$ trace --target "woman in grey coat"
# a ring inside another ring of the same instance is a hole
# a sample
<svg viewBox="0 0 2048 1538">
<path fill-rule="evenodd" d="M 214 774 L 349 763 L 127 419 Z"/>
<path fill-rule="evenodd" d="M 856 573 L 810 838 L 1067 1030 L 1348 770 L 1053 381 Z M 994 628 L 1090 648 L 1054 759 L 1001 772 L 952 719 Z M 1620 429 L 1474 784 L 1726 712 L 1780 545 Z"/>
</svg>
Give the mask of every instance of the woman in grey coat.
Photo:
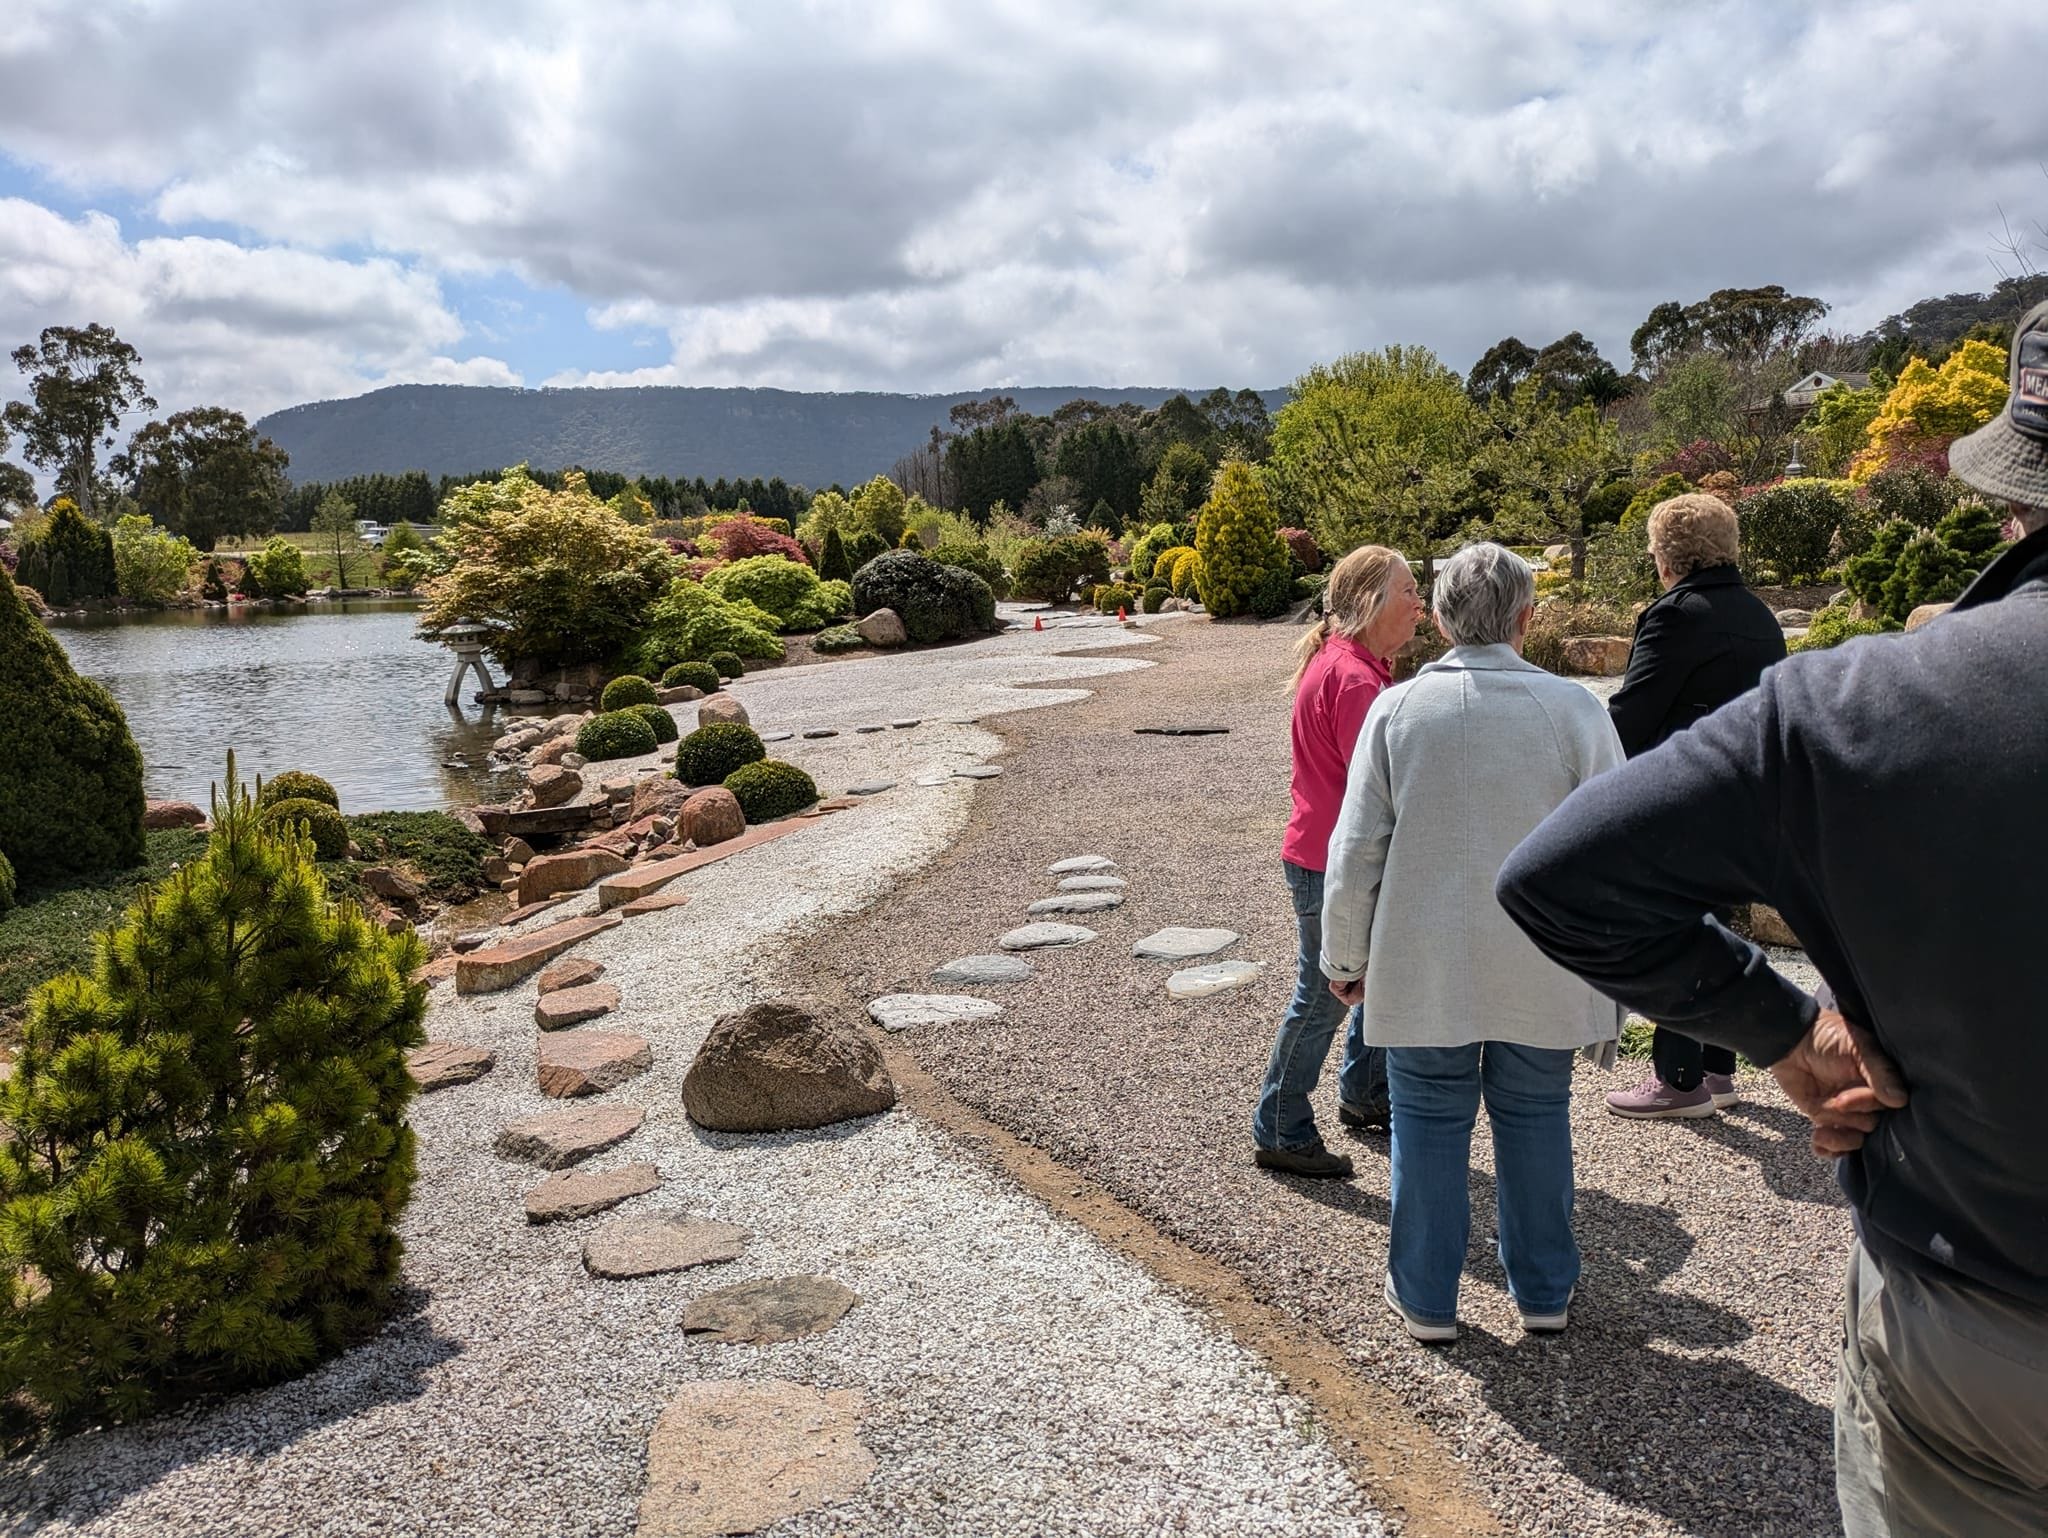
<svg viewBox="0 0 2048 1538">
<path fill-rule="evenodd" d="M 1321 967 L 1341 999 L 1362 1003 L 1365 1042 L 1387 1052 L 1392 1109 L 1392 1213 L 1386 1298 L 1418 1341 L 1455 1340 L 1459 1281 L 1469 1230 L 1467 1169 L 1472 1131 L 1483 1100 L 1494 1134 L 1500 1254 L 1525 1330 L 1562 1330 L 1580 1263 L 1569 1220 L 1574 1196 L 1568 1104 L 1574 1053 L 1612 1042 L 1619 1033 L 1617 1007 L 1542 956 L 1495 902 L 1493 884 L 1508 853 L 1579 784 L 1623 761 L 1621 746 L 1607 713 L 1589 691 L 1523 660 L 1519 650 L 1535 609 L 1531 568 L 1512 552 L 1492 543 L 1467 546 L 1440 569 L 1431 606 L 1452 651 L 1374 701 L 1350 766 L 1343 808 L 1329 846 Z"/>
</svg>

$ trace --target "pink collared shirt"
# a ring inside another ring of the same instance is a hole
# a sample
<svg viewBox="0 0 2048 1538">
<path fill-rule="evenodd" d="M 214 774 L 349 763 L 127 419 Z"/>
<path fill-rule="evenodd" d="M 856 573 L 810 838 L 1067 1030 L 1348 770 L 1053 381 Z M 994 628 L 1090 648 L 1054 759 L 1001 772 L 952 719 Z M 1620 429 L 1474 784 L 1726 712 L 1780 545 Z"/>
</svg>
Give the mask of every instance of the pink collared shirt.
<svg viewBox="0 0 2048 1538">
<path fill-rule="evenodd" d="M 1309 664 L 1297 691 L 1292 718 L 1292 814 L 1282 843 L 1284 860 L 1315 872 L 1326 870 L 1328 844 L 1343 804 L 1349 765 L 1370 705 L 1392 679 L 1388 665 L 1351 638 L 1332 635 Z"/>
</svg>

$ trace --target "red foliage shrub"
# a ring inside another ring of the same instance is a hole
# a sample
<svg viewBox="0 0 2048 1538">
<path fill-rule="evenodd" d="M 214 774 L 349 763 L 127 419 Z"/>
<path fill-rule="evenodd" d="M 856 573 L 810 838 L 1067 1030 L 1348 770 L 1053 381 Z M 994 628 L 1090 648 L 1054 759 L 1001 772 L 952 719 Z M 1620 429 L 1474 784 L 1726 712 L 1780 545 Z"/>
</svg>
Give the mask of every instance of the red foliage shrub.
<svg viewBox="0 0 2048 1538">
<path fill-rule="evenodd" d="M 1322 570 L 1326 559 L 1308 530 L 1297 528 L 1281 528 L 1278 532 L 1291 557 L 1305 572 L 1312 573 Z"/>
<path fill-rule="evenodd" d="M 739 517 L 722 522 L 705 530 L 699 542 L 700 549 L 715 546 L 723 560 L 732 561 L 760 555 L 778 555 L 808 566 L 809 558 L 803 546 L 791 536 L 779 533 L 752 518 Z"/>
<path fill-rule="evenodd" d="M 1714 440 L 1702 438 L 1687 445 L 1655 468 L 1657 477 L 1676 473 L 1698 486 L 1706 476 L 1718 472 L 1733 472 L 1735 461 L 1729 450 Z"/>
</svg>

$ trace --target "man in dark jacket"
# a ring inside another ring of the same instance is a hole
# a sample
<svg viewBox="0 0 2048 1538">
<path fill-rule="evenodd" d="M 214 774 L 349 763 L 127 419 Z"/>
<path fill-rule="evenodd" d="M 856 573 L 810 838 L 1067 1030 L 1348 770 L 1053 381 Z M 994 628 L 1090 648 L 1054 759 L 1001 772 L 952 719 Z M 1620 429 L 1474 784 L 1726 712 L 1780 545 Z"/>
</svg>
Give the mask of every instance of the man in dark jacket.
<svg viewBox="0 0 2048 1538">
<path fill-rule="evenodd" d="M 2048 1524 L 2048 1125 L 2040 1098 L 2048 1067 L 2039 954 L 2048 902 L 2048 304 L 2020 323 L 2005 412 L 1950 450 L 1954 474 L 2011 507 L 2026 536 L 1982 575 L 1953 610 L 1911 636 L 1870 638 L 1788 660 L 1751 692 L 1656 750 L 1582 786 L 1508 859 L 1497 883 L 1501 902 L 1541 950 L 1621 1002 L 1764 1062 L 1815 1125 L 1815 1150 L 1833 1155 L 1856 1216 L 1836 1414 L 1838 1488 L 1849 1538 L 2040 1534 Z M 1838 999 L 1841 1013 L 1823 1010 L 1710 913 L 1749 900 L 1780 908 Z"/>
<path fill-rule="evenodd" d="M 1624 683 L 1610 701 L 1610 715 L 1629 758 L 1642 755 L 1755 686 L 1766 668 L 1787 656 L 1783 632 L 1769 608 L 1744 585 L 1738 568 L 1739 536 L 1734 509 L 1715 496 L 1689 493 L 1659 502 L 1648 519 L 1648 549 L 1665 592 L 1640 615 Z M 1652 1073 L 1637 1086 L 1605 1096 L 1610 1111 L 1632 1120 L 1707 1117 L 1735 1102 L 1735 1054 L 1659 1024 L 1653 1032 Z"/>
</svg>

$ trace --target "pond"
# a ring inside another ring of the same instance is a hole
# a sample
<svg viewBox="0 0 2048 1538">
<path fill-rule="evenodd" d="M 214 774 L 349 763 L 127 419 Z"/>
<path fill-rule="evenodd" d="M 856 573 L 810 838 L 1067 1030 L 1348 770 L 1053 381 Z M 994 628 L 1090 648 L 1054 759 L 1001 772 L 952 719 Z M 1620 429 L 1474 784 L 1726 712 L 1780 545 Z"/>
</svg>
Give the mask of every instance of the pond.
<svg viewBox="0 0 2048 1538">
<path fill-rule="evenodd" d="M 487 751 L 499 732 L 497 708 L 473 704 L 474 674 L 468 677 L 459 711 L 442 704 L 454 660 L 449 649 L 416 638 L 417 602 L 390 599 L 328 601 L 279 610 L 244 607 L 121 614 L 58 622 L 51 627 L 79 672 L 106 685 L 120 703 L 143 756 L 148 795 L 209 805 L 209 787 L 221 778 L 230 748 L 245 779 L 298 767 L 333 782 L 345 811 L 444 809 L 510 795 L 517 780 L 488 770 Z"/>
</svg>

